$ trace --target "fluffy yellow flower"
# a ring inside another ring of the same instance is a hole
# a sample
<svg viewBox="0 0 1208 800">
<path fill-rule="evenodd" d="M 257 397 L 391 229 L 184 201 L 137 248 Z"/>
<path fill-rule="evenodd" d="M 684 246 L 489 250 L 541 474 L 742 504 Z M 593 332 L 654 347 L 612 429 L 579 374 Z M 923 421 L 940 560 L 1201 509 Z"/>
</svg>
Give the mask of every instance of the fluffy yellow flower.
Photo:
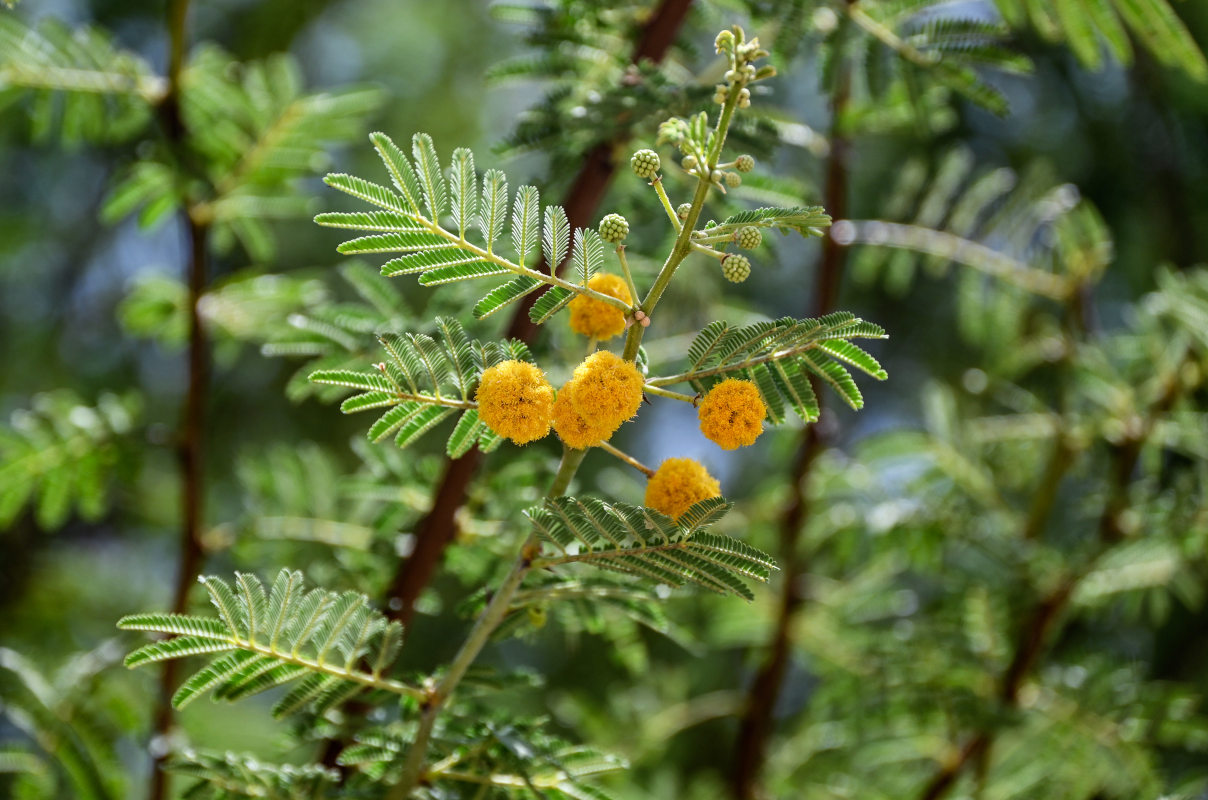
<svg viewBox="0 0 1208 800">
<path fill-rule="evenodd" d="M 626 361 L 608 351 L 599 351 L 586 358 L 575 370 L 573 376 L 574 387 L 571 396 L 571 401 L 579 415 L 611 433 L 636 414 L 642 402 L 643 377 L 633 362 Z"/>
<path fill-rule="evenodd" d="M 554 393 L 543 372 L 531 363 L 509 360 L 484 370 L 476 395 L 479 417 L 492 431 L 520 445 L 545 437 L 550 429 L 553 410 Z"/>
<path fill-rule="evenodd" d="M 766 407 L 755 384 L 748 380 L 726 379 L 713 387 L 700 404 L 698 410 L 701 431 L 708 438 L 726 450 L 731 450 L 754 443 L 762 431 L 762 423 L 766 413 Z"/>
<path fill-rule="evenodd" d="M 625 312 L 603 301 L 581 295 L 577 295 L 569 304 L 570 314 L 570 326 L 575 332 L 591 338 L 607 340 L 623 332 L 625 328 Z M 624 280 L 618 276 L 600 272 L 587 282 L 588 288 L 621 300 L 626 303 L 632 303 L 632 297 Z"/>
<path fill-rule="evenodd" d="M 610 438 L 616 428 L 601 427 L 592 420 L 584 418 L 576 409 L 572 401 L 575 384 L 573 380 L 567 382 L 558 392 L 553 408 L 553 428 L 561 440 L 571 448 L 580 449 L 596 445 Z"/>
<path fill-rule="evenodd" d="M 648 483 L 645 495 L 645 505 L 677 519 L 695 503 L 720 495 L 720 483 L 707 472 L 703 465 L 690 458 L 672 458 L 664 461 Z"/>
</svg>

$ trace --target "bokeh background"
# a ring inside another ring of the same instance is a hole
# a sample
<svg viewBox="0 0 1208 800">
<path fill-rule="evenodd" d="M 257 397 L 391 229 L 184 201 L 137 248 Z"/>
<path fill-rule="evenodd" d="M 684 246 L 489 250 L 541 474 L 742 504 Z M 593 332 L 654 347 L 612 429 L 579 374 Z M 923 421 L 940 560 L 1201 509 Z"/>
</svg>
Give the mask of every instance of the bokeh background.
<svg viewBox="0 0 1208 800">
<path fill-rule="evenodd" d="M 891 375 L 885 384 L 860 378 L 867 407 L 854 413 L 828 397 L 821 429 L 827 444 L 808 482 L 811 598 L 836 613 L 801 619 L 775 710 L 769 797 L 874 797 L 873 785 L 923 786 L 930 771 L 917 752 L 941 753 L 946 732 L 958 743 L 973 678 L 899 697 L 903 674 L 916 669 L 955 676 L 969 665 L 938 664 L 948 640 L 921 632 L 958 627 L 980 585 L 1009 632 L 1040 583 L 952 554 L 951 539 L 996 537 L 994 516 L 959 494 L 961 470 L 987 476 L 1010 504 L 1025 507 L 1045 464 L 1042 444 L 955 468 L 954 488 L 935 478 L 919 489 L 923 448 L 891 437 L 998 412 L 986 384 L 1048 398 L 1059 379 L 1003 366 L 1007 356 L 1052 335 L 1059 312 L 1018 299 L 1004 318 L 959 292 L 963 266 L 925 269 L 886 250 L 847 248 L 837 306 L 883 325 L 892 337 L 869 346 Z M 36 136 L 29 104 L 15 92 L 0 96 L 0 416 L 48 407 L 64 388 L 84 407 L 107 393 L 127 398 L 131 430 L 107 471 L 105 512 L 46 525 L 32 505 L 15 514 L 0 535 L 0 644 L 50 674 L 82 651 L 110 664 L 134 641 L 113 628 L 122 614 L 169 606 L 177 567 L 179 488 L 173 443 L 187 381 L 180 287 L 186 255 L 182 227 L 171 213 L 148 228 L 134 215 L 111 222 L 100 212 L 117 177 L 150 149 L 145 137 L 100 144 Z M 730 198 L 740 207 L 796 189 L 808 203 L 823 203 L 836 132 L 845 138 L 846 217 L 857 220 L 924 216 L 926 198 L 905 184 L 952 180 L 954 188 L 930 196 L 943 209 L 970 175 L 1007 174 L 1052 202 L 1093 204 L 1115 243 L 1103 277 L 1088 294 L 1090 328 L 1107 336 L 1132 323 L 1165 266 L 1185 271 L 1208 256 L 1208 85 L 1138 46 L 1133 63 L 1089 66 L 1024 23 L 1006 40 L 1034 63 L 1030 74 L 983 73 L 1010 106 L 1000 117 L 943 88 L 910 102 L 857 85 L 846 129 L 833 120 L 833 63 L 825 64 L 829 5 L 792 3 L 802 33 L 759 103 L 775 109 L 776 125 L 744 131 L 764 171 L 782 180 Z M 283 501 L 271 475 L 314 490 L 364 467 L 350 442 L 363 439 L 365 419 L 341 416 L 330 399 L 296 389 L 301 362 L 261 352 L 311 308 L 353 295 L 339 277 L 338 235 L 303 218 L 270 222 L 273 249 L 255 254 L 239 243 L 214 252 L 209 275 L 216 292 L 203 314 L 213 334 L 212 382 L 206 408 L 205 572 L 300 567 L 314 580 L 380 595 L 393 569 L 397 535 L 411 531 L 443 459 L 440 435 L 407 452 L 397 474 L 399 512 L 374 512 L 367 543 L 330 545 L 270 535 L 255 521 Z M 310 92 L 362 85 L 380 91 L 380 103 L 356 123 L 363 133 L 330 149 L 296 185 L 312 211 L 350 207 L 320 181 L 326 170 L 381 179 L 380 164 L 363 135 L 381 129 L 400 141 L 426 130 L 444 158 L 461 145 L 552 199 L 566 192 L 588 137 L 570 100 L 555 108 L 569 120 L 535 149 L 507 148 L 512 132 L 558 81 L 608 81 L 620 69 L 600 55 L 567 60 L 554 79 L 487 80 L 502 62 L 542 53 L 532 19 L 473 0 L 214 0 L 192 8 L 188 36 L 246 62 L 289 52 Z M 755 603 L 679 594 L 667 604 L 668 636 L 622 620 L 593 626 L 562 618 L 497 647 L 493 661 L 542 673 L 546 684 L 508 696 L 517 713 L 549 715 L 558 729 L 630 758 L 635 771 L 605 784 L 619 797 L 720 797 L 733 757 L 739 710 L 774 634 L 779 582 L 758 590 Z M 1060 634 L 1046 680 L 1079 691 L 1078 670 L 1105 678 L 1105 694 L 1177 685 L 1185 730 L 1119 740 L 1146 762 L 1135 784 L 1043 777 L 984 797 L 1158 797 L 1150 791 L 1204 791 L 1204 716 L 1196 698 L 1205 689 L 1208 619 L 1202 605 L 1204 514 L 1178 519 L 1179 565 Z M 458 520 L 462 531 L 408 636 L 406 668 L 429 669 L 455 649 L 464 623 L 457 606 L 494 575 L 491 554 L 507 551 L 517 510 L 533 501 L 557 450 L 550 442 L 491 455 L 486 482 Z M 623 432 L 620 445 L 648 464 L 684 454 L 703 460 L 739 505 L 728 528 L 772 551 L 801 425 L 782 426 L 742 452 L 722 452 L 699 434 L 691 408 L 658 402 Z M 759 253 L 751 280 L 733 287 L 700 262 L 670 292 L 649 348 L 652 361 L 674 365 L 693 332 L 709 320 L 812 315 L 824 243 L 786 239 Z M 128 673 L 115 662 L 93 678 L 87 704 L 110 742 L 118 796 L 141 796 L 154 674 Z M 787 19 L 777 3 L 701 2 L 690 12 L 665 73 L 697 88 L 671 95 L 675 113 L 710 95 L 714 31 L 737 20 L 775 42 Z M 206 701 L 181 714 L 181 741 L 281 760 L 309 758 L 258 701 L 229 705 Z M 102 27 L 162 72 L 169 48 L 160 4 L 26 0 L 2 15 Z M 1077 568 L 1079 531 L 1092 530 L 1103 479 L 1088 454 L 1059 492 L 1048 564 Z M 615 209 L 629 216 L 636 269 L 649 277 L 667 237 L 648 189 L 622 168 L 596 216 Z M 584 36 L 620 31 L 601 48 L 622 50 L 650 11 L 642 4 L 555 3 Z M 473 301 L 474 288 L 423 289 L 403 277 L 396 285 L 412 326 Z M 588 464 L 577 485 L 630 502 L 641 500 L 639 477 L 600 458 Z M 926 698 L 955 708 L 952 726 L 911 727 L 909 746 L 887 735 L 891 715 L 925 717 Z M 1126 724 L 1161 726 L 1106 699 L 1085 737 L 1112 738 Z M 580 343 L 556 320 L 535 349 L 572 365 Z M 1195 509 L 1204 467 L 1193 440 L 1172 456 L 1193 486 L 1181 498 Z M 1191 0 L 1173 5 L 1195 41 L 1208 46 L 1208 4 Z M 658 116 L 650 113 L 616 147 L 617 160 L 655 141 Z M 858 717 L 879 730 L 880 754 L 845 725 Z M 1040 226 L 1015 256 L 1021 260 L 1053 246 Z M 0 708 L 0 741 L 28 742 L 25 732 Z M 1194 390 L 1183 423 L 1208 438 Z M 971 19 L 996 19 L 992 3 L 962 2 Z M 983 244 L 1009 250 L 1018 244 L 1001 231 Z M 990 332 L 969 333 L 983 311 Z M 1079 749 L 1054 744 L 1074 764 Z"/>
</svg>

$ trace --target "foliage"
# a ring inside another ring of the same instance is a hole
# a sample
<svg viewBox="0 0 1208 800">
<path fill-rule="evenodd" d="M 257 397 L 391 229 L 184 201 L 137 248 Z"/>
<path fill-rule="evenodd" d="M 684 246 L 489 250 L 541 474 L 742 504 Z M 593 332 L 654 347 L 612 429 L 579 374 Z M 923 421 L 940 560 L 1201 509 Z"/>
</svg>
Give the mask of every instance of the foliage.
<svg viewBox="0 0 1208 800">
<path fill-rule="evenodd" d="M 17 160 L 44 156 L 23 141 L 103 144 L 104 221 L 151 227 L 177 215 L 193 248 L 191 275 L 143 272 L 118 307 L 125 333 L 215 364 L 203 416 L 210 494 L 195 542 L 208 571 L 236 568 L 235 580 L 202 579 L 216 614 L 138 613 L 118 624 L 153 636 L 126 664 L 192 666 L 172 701 L 187 714 L 143 737 L 155 692 L 114 666 L 114 642 L 47 669 L 7 645 L 47 635 L 36 604 L 53 608 L 66 642 L 92 641 L 91 616 L 69 602 L 81 576 L 48 580 L 44 561 L 121 562 L 120 598 L 174 571 L 157 541 L 176 506 L 163 466 L 189 447 L 164 426 L 181 394 L 152 346 L 115 346 L 95 317 L 95 280 L 55 287 L 47 376 L 82 388 L 39 394 L 0 429 L 0 528 L 11 529 L 15 602 L 0 650 L 0 789 L 17 797 L 137 795 L 149 752 L 187 797 L 567 798 L 724 796 L 734 728 L 777 668 L 758 786 L 731 786 L 734 797 L 1195 797 L 1208 787 L 1199 630 L 1204 612 L 1208 271 L 1182 263 L 1158 268 L 1166 242 L 1194 231 L 1197 122 L 1177 88 L 1208 73 L 1192 34 L 1203 15 L 1167 0 L 698 3 L 660 61 L 635 62 L 669 3 L 494 3 L 495 39 L 524 27 L 525 50 L 488 71 L 492 82 L 535 82 L 540 99 L 525 112 L 503 91 L 481 107 L 517 118 L 509 133 L 489 123 L 496 154 L 526 156 L 502 171 L 486 150 L 442 149 L 477 136 L 446 96 L 477 60 L 474 20 L 458 18 L 440 39 L 374 49 L 392 21 L 370 2 L 280 11 L 273 3 L 226 9 L 240 25 L 262 11 L 299 56 L 268 54 L 234 34 L 190 49 L 169 36 L 180 74 L 155 73 L 162 33 L 136 10 L 99 9 L 115 32 L 0 14 L 0 113 L 16 118 L 13 183 L 49 205 L 0 220 L 0 237 L 21 267 L 0 272 L 5 312 L 31 297 L 23 281 L 54 257 L 85 263 L 63 231 L 80 223 L 60 190 Z M 537 363 L 556 386 L 585 357 L 584 344 L 554 318 L 576 296 L 609 303 L 627 322 L 618 352 L 642 373 L 646 402 L 616 440 L 553 460 L 554 439 L 513 450 L 477 417 L 475 390 L 484 369 L 507 359 Z M 728 491 L 674 519 L 632 502 L 652 471 L 641 460 L 692 447 L 678 417 L 725 378 L 751 380 L 776 427 L 793 411 L 807 427 L 770 433 L 717 472 Z M 571 190 L 562 206 L 540 202 L 581 170 L 606 184 L 634 147 L 661 146 L 663 170 L 612 179 L 610 241 L 569 223 L 593 205 Z M 390 579 L 423 541 L 429 512 L 447 505 L 455 535 L 404 634 Z M 339 247 L 305 226 L 334 150 L 355 139 L 373 122 L 411 141 L 372 134 L 373 153 L 349 151 L 325 182 L 359 203 L 316 215 L 318 226 L 353 232 Z M 209 751 L 263 716 L 254 702 L 205 710 L 197 697 L 233 701 L 265 694 L 284 725 L 246 753 Z M 1130 145 L 1114 163 L 1079 164 L 1054 103 L 1079 124 L 1089 153 L 1117 134 Z M 799 317 L 816 253 L 856 313 L 831 310 L 819 279 L 816 318 Z M 375 87 L 306 89 L 302 66 L 324 84 L 383 64 L 396 98 Z M 1144 76 L 1086 91 L 1077 65 L 1099 70 L 1110 57 Z M 731 27 L 704 53 L 704 26 L 745 12 L 774 54 Z M 501 321 L 531 300 L 539 341 L 501 339 Z M 349 438 L 322 403 L 378 412 L 366 435 Z M 128 273 L 129 225 L 89 243 Z M 495 453 L 459 498 L 442 495 L 477 452 Z M 589 279 L 610 271 L 632 289 L 630 302 L 590 291 Z M 23 351 L 43 307 L 31 302 L 9 327 Z M 27 543 L 24 511 L 46 531 L 79 520 L 58 542 Z M 1145 108 L 1145 126 L 1107 130 L 1108 110 Z M 756 269 L 717 269 L 740 243 Z M 94 387 L 138 380 L 143 391 L 118 395 Z M 357 36 L 343 29 L 352 9 L 368 9 Z M 289 563 L 267 587 L 251 571 Z M 278 382 L 294 407 L 265 400 Z M 364 180 L 377 156 L 390 179 Z M 428 35 L 422 12 L 406 25 Z"/>
<path fill-rule="evenodd" d="M 109 508 L 112 471 L 126 466 L 131 457 L 129 439 L 135 434 L 140 411 L 140 402 L 136 397 L 102 393 L 95 406 L 88 405 L 68 389 L 37 395 L 31 409 L 14 411 L 7 427 L 0 427 L 0 525 L 7 527 L 27 505 L 33 505 L 38 524 L 47 531 L 59 527 L 76 511 L 84 520 L 97 520 Z"/>
</svg>

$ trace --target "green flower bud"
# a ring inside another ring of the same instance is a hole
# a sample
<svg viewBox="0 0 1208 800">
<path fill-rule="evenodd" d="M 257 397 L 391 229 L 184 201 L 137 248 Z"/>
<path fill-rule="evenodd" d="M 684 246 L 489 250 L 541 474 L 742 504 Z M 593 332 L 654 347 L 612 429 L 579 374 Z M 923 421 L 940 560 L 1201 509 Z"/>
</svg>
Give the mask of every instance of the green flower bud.
<svg viewBox="0 0 1208 800">
<path fill-rule="evenodd" d="M 734 34 L 728 30 L 723 30 L 716 35 L 715 42 L 716 53 L 728 52 L 733 49 L 735 42 Z"/>
<path fill-rule="evenodd" d="M 736 188 L 741 185 L 742 181 L 741 176 L 733 172 L 727 172 L 723 174 L 726 185 L 730 188 Z"/>
<path fill-rule="evenodd" d="M 740 92 L 739 96 L 738 105 L 739 108 L 748 108 L 750 105 L 750 90 L 744 87 Z"/>
<path fill-rule="evenodd" d="M 760 229 L 754 226 L 745 226 L 736 233 L 735 241 L 740 248 L 750 250 L 758 247 L 762 241 L 762 235 Z"/>
<path fill-rule="evenodd" d="M 713 98 L 714 102 L 720 105 L 724 104 L 728 96 L 729 87 L 723 84 L 720 84 L 715 87 L 715 94 Z"/>
<path fill-rule="evenodd" d="M 686 220 L 691 208 L 691 203 L 683 203 L 678 206 L 676 210 L 677 217 L 682 220 Z"/>
<path fill-rule="evenodd" d="M 652 150 L 646 149 L 642 149 L 633 154 L 631 161 L 631 166 L 635 174 L 640 178 L 649 180 L 654 178 L 657 174 L 661 166 L 661 160 L 657 153 Z"/>
<path fill-rule="evenodd" d="M 694 170 L 698 165 L 698 159 L 693 155 L 689 154 L 682 159 L 681 164 L 685 170 Z"/>
<path fill-rule="evenodd" d="M 775 66 L 767 65 L 759 68 L 755 73 L 754 80 L 763 80 L 774 77 L 777 73 Z"/>
<path fill-rule="evenodd" d="M 629 230 L 629 225 L 626 219 L 621 215 L 614 213 L 610 213 L 604 217 L 599 224 L 599 232 L 602 239 L 607 242 L 614 244 L 618 244 L 623 241 L 627 237 Z"/>
<path fill-rule="evenodd" d="M 749 259 L 740 254 L 729 254 L 723 259 L 722 264 L 723 276 L 729 281 L 735 283 L 740 283 L 744 281 L 749 277 L 751 270 L 751 265 Z"/>
<path fill-rule="evenodd" d="M 755 160 L 750 154 L 742 154 L 737 157 L 735 161 L 735 168 L 740 172 L 744 173 L 751 172 L 754 168 L 755 164 Z"/>
</svg>

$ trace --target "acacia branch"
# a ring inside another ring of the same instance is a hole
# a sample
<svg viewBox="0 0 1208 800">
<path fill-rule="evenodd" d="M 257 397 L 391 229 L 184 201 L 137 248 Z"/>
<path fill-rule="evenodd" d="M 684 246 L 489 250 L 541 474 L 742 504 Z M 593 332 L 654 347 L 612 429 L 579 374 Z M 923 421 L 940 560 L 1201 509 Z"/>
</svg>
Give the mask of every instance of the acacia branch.
<svg viewBox="0 0 1208 800">
<path fill-rule="evenodd" d="M 447 460 L 429 512 L 421 519 L 415 530 L 415 548 L 409 556 L 401 561 L 388 589 L 388 615 L 406 625 L 411 620 L 416 599 L 432 579 L 446 549 L 456 535 L 455 514 L 464 502 L 468 488 L 482 460 L 482 453 L 475 447 L 459 458 Z M 587 155 L 566 194 L 563 203 L 571 229 L 589 226 L 618 167 L 612 155 L 624 139 L 599 143 Z M 633 55 L 634 63 L 647 59 L 658 62 L 665 56 L 683 23 L 692 0 L 663 0 L 648 19 Z M 537 328 L 528 315 L 537 295 L 530 295 L 518 303 L 504 336 L 530 343 L 536 338 Z M 564 271 L 565 261 L 552 272 L 556 275 Z M 544 272 L 549 267 L 541 262 L 536 269 Z"/>
</svg>

